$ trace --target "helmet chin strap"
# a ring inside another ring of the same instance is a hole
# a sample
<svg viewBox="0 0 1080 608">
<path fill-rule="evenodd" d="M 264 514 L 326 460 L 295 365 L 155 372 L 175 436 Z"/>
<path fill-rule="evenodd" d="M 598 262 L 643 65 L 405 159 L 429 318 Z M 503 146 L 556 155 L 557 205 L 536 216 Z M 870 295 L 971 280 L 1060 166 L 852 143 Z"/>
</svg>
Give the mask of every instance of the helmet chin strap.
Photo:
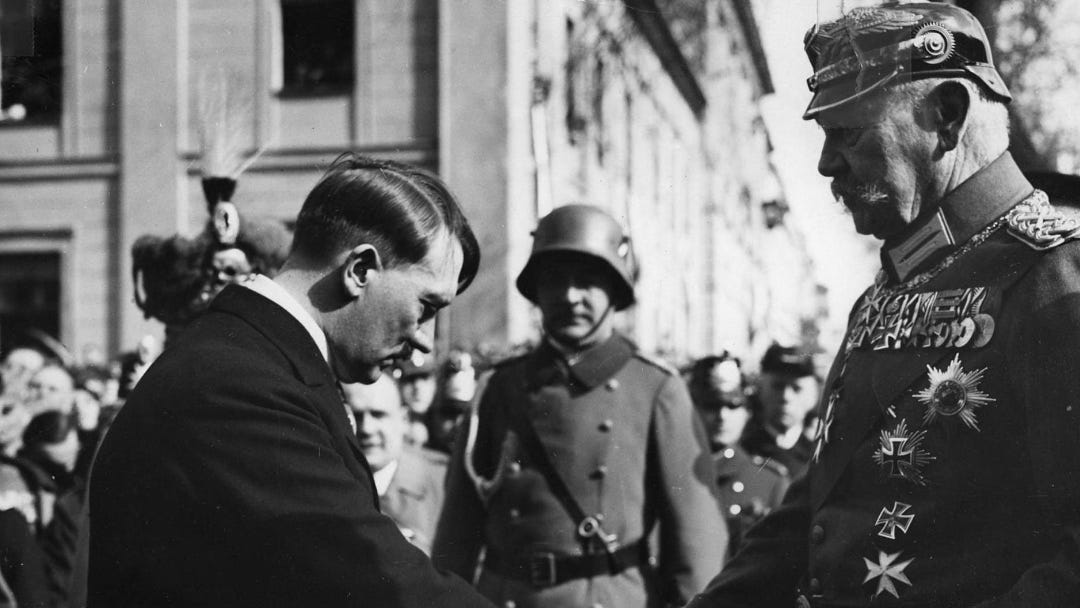
<svg viewBox="0 0 1080 608">
<path fill-rule="evenodd" d="M 597 333 L 599 329 L 603 326 L 608 318 L 614 310 L 614 305 L 609 303 L 601 316 L 593 325 L 589 332 L 583 336 L 573 344 L 569 344 L 555 337 L 550 331 L 546 331 L 548 339 L 555 343 L 561 347 L 570 350 L 579 350 L 582 343 L 586 342 Z"/>
</svg>

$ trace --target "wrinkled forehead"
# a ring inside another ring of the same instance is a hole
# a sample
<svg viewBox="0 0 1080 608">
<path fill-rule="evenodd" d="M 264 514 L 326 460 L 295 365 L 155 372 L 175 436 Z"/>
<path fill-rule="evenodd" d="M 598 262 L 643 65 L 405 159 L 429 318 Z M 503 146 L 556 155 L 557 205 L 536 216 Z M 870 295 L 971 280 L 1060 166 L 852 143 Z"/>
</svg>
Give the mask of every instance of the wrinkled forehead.
<svg viewBox="0 0 1080 608">
<path fill-rule="evenodd" d="M 906 99 L 903 94 L 899 93 L 892 87 L 870 94 L 839 107 L 821 111 L 813 119 L 823 128 L 865 128 L 884 123 L 889 117 L 891 112 L 900 111 Z"/>
</svg>

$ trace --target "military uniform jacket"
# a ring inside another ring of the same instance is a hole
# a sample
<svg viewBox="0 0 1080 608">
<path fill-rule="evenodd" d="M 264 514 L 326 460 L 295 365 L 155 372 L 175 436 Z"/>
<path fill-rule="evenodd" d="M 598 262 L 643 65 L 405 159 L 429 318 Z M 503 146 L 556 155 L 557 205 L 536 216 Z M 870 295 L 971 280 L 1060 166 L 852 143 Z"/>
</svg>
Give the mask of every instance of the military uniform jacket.
<svg viewBox="0 0 1080 608">
<path fill-rule="evenodd" d="M 821 411 L 823 430 L 818 458 L 790 489 L 784 503 L 750 532 L 741 552 L 693 605 L 793 607 L 799 592 L 814 606 L 1052 607 L 1080 605 L 1080 321 L 1080 242 L 1066 238 L 1075 226 L 1037 196 L 1007 154 L 951 193 L 941 206 L 958 246 L 936 268 L 907 279 L 890 297 L 870 290 L 855 307 L 846 339 L 852 348 L 838 357 L 827 380 Z M 1017 213 L 998 220 L 1019 202 Z"/>
<path fill-rule="evenodd" d="M 433 560 L 466 577 L 474 574 L 482 546 L 488 556 L 526 556 L 540 552 L 580 556 L 584 550 L 573 521 L 523 447 L 507 417 L 527 414 L 554 466 L 584 511 L 602 516 L 603 527 L 625 545 L 647 538 L 657 523 L 659 544 L 651 549 L 660 558 L 656 568 L 632 568 L 617 574 L 571 580 L 552 587 L 535 587 L 527 581 L 501 576 L 484 567 L 477 584 L 484 594 L 502 604 L 519 608 L 577 606 L 639 607 L 662 604 L 662 599 L 683 602 L 702 587 L 721 566 L 727 541 L 726 527 L 717 508 L 709 454 L 703 432 L 682 381 L 668 369 L 638 355 L 633 344 L 617 335 L 567 367 L 549 344 L 500 366 L 489 379 L 479 401 L 469 437 L 459 436 L 448 479 L 447 498 L 433 550 Z M 476 476 L 474 480 L 466 470 L 466 457 Z"/>
<path fill-rule="evenodd" d="M 381 510 L 394 521 L 407 539 L 426 553 L 430 554 L 435 528 L 443 505 L 447 458 L 445 454 L 422 448 L 406 445 L 399 458 L 397 468 L 385 494 L 380 497 Z"/>
<path fill-rule="evenodd" d="M 713 453 L 715 473 L 721 501 L 720 506 L 728 525 L 730 536 L 729 552 L 736 551 L 743 535 L 755 523 L 780 504 L 790 483 L 790 478 L 786 467 L 762 456 L 752 455 L 739 445 L 720 449 Z"/>
<path fill-rule="evenodd" d="M 90 519 L 89 606 L 279 607 L 338 606 L 490 606 L 464 580 L 437 572 L 423 552 L 408 543 L 391 520 L 380 513 L 373 478 L 348 419 L 335 379 L 312 338 L 298 321 L 278 305 L 246 288 L 231 285 L 221 292 L 208 309 L 147 371 L 112 424 L 99 450 L 89 482 Z"/>
</svg>

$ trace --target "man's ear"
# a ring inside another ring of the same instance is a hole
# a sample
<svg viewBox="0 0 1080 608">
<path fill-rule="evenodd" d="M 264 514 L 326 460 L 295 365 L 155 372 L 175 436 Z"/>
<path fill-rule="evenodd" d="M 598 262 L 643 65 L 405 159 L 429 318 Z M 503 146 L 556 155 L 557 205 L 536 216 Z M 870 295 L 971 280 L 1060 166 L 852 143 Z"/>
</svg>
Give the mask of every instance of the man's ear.
<svg viewBox="0 0 1080 608">
<path fill-rule="evenodd" d="M 971 102 L 969 90 L 963 84 L 953 81 L 946 81 L 934 88 L 927 99 L 926 109 L 930 114 L 929 119 L 939 138 L 940 152 L 948 152 L 954 150 L 958 145 L 960 140 L 963 135 Z"/>
<path fill-rule="evenodd" d="M 345 291 L 350 297 L 356 297 L 360 295 L 375 275 L 383 269 L 381 258 L 376 248 L 369 244 L 361 244 L 349 251 L 342 269 L 342 280 Z"/>
</svg>

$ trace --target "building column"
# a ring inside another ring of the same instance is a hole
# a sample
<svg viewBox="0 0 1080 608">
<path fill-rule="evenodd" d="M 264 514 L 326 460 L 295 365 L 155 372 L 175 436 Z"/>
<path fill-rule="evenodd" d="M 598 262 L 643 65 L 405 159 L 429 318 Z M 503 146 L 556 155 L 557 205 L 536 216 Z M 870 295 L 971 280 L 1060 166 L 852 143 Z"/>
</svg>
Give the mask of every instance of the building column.
<svg viewBox="0 0 1080 608">
<path fill-rule="evenodd" d="M 186 0 L 172 2 L 120 2 L 119 157 L 118 199 L 115 219 L 119 243 L 113 281 L 117 288 L 113 298 L 114 324 L 110 332 L 110 350 L 114 352 L 133 348 L 141 335 L 151 333 L 162 336 L 162 325 L 145 319 L 133 301 L 131 245 L 143 234 L 170 236 L 181 230 L 186 213 L 179 149 L 185 96 L 182 87 L 187 60 L 186 37 Z"/>
</svg>

